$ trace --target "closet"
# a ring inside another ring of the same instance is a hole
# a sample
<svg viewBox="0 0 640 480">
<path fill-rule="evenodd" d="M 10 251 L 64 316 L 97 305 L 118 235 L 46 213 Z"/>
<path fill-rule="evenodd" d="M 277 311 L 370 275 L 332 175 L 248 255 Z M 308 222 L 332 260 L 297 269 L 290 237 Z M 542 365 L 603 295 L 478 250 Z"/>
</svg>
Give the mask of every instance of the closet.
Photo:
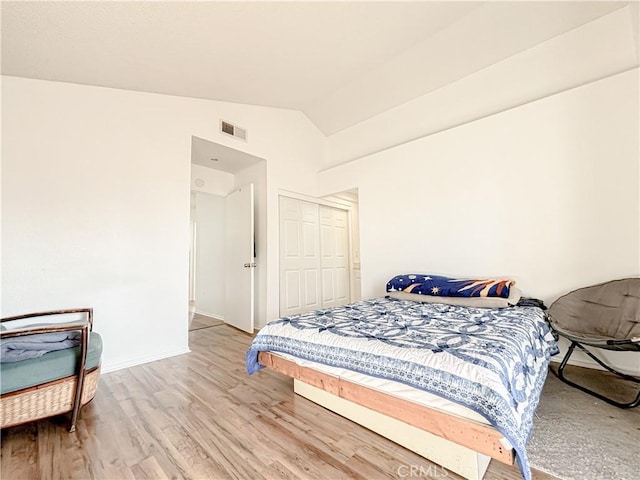
<svg viewBox="0 0 640 480">
<path fill-rule="evenodd" d="M 280 230 L 280 316 L 286 316 L 315 309 L 334 307 L 350 302 L 349 227 L 349 211 L 285 196 L 280 196 L 279 204 Z"/>
</svg>

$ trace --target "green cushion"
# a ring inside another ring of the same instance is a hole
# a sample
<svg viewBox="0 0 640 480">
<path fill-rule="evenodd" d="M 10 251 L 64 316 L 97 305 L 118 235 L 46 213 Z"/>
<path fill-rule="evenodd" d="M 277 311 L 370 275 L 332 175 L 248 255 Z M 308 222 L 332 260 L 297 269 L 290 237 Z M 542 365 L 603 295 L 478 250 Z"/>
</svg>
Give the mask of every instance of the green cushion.
<svg viewBox="0 0 640 480">
<path fill-rule="evenodd" d="M 47 353 L 41 357 L 17 362 L 0 363 L 0 393 L 3 394 L 23 389 L 76 374 L 80 355 L 80 347 L 76 347 Z M 96 332 L 90 332 L 89 346 L 87 354 L 86 369 L 92 369 L 100 364 L 103 346 L 101 336 Z"/>
</svg>

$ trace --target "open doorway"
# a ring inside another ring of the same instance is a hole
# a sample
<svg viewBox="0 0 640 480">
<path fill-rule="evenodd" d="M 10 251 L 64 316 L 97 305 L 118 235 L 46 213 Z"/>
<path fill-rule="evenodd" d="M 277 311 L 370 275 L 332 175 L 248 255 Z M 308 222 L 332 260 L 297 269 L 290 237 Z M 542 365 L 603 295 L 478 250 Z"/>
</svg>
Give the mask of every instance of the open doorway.
<svg viewBox="0 0 640 480">
<path fill-rule="evenodd" d="M 227 214 L 228 197 L 249 184 L 253 184 L 256 192 L 254 203 L 258 204 L 263 201 L 266 182 L 266 169 L 265 160 L 233 148 L 193 136 L 192 140 L 191 159 L 191 243 L 189 261 L 189 330 L 197 330 L 218 326 L 225 323 L 225 314 L 228 308 L 225 304 L 225 294 L 229 255 L 226 236 L 229 231 L 234 229 L 238 220 L 237 216 Z M 255 209 L 256 233 L 261 232 L 261 209 Z M 233 258 L 233 264 L 257 263 L 251 258 Z M 253 255 L 258 249 L 252 249 L 244 256 Z M 260 288 L 259 281 L 255 281 L 255 289 Z M 251 295 L 252 304 L 256 296 Z"/>
<path fill-rule="evenodd" d="M 191 191 L 191 216 L 190 220 L 191 236 L 190 263 L 190 300 L 189 307 L 190 319 L 189 330 L 199 329 L 206 325 L 218 325 L 224 323 L 224 307 L 225 291 L 223 287 L 225 282 L 225 232 L 226 228 L 225 197 L 205 192 Z"/>
</svg>

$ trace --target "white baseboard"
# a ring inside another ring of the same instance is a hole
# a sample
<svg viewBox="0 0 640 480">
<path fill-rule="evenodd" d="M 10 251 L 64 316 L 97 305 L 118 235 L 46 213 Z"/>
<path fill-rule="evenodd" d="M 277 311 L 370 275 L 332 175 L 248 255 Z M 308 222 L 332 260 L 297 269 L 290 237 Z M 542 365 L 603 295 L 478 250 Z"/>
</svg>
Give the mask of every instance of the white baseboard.
<svg viewBox="0 0 640 480">
<path fill-rule="evenodd" d="M 200 310 L 196 308 L 195 313 L 201 315 L 219 320 L 224 321 L 224 316 L 220 314 L 211 313 Z"/>
<path fill-rule="evenodd" d="M 149 356 L 141 357 L 121 362 L 103 364 L 101 368 L 101 373 L 108 373 L 123 369 L 171 357 L 184 354 L 191 351 L 188 347 L 177 350 L 157 354 Z"/>
<path fill-rule="evenodd" d="M 587 360 L 574 360 L 572 355 L 567 365 L 570 365 L 602 371 L 607 371 L 595 362 L 589 359 Z M 629 368 L 621 367 L 617 365 L 610 365 L 622 373 L 633 376 L 639 376 L 640 372 L 631 370 Z M 557 369 L 562 361 L 563 355 L 558 355 L 558 358 L 552 358 L 550 363 L 554 363 Z"/>
</svg>

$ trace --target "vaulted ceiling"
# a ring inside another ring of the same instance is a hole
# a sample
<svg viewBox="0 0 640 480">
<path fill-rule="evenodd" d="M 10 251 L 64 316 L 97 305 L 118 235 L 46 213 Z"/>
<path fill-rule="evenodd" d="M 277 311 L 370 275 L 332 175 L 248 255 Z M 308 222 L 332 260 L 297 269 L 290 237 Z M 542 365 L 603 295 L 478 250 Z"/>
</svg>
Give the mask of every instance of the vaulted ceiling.
<svg viewBox="0 0 640 480">
<path fill-rule="evenodd" d="M 7 75 L 292 109 L 303 111 L 325 135 L 330 135 L 425 94 L 624 6 L 630 2 L 312 2 L 91 2 L 2 2 L 2 74 Z"/>
</svg>

